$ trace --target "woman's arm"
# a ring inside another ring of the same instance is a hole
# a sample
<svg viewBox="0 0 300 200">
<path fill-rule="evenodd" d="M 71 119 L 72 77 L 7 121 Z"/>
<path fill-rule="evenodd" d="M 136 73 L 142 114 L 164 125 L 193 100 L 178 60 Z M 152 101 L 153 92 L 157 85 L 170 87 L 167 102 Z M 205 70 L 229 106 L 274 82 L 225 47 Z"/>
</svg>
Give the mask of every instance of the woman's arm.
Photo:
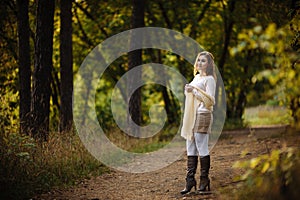
<svg viewBox="0 0 300 200">
<path fill-rule="evenodd" d="M 215 104 L 215 96 L 216 84 L 215 80 L 212 76 L 207 80 L 206 87 L 206 92 L 210 97 L 211 95 L 212 101 L 213 99 L 213 104 Z"/>
<path fill-rule="evenodd" d="M 193 95 L 200 101 L 203 101 L 202 97 L 200 93 L 199 91 L 198 93 L 198 90 L 194 88 L 192 91 Z"/>
<path fill-rule="evenodd" d="M 210 77 L 207 79 L 205 91 L 211 98 L 213 102 L 214 105 L 215 102 L 215 93 L 216 85 L 215 81 L 213 77 Z M 202 96 L 202 95 L 198 90 L 194 88 L 192 91 L 192 92 L 197 99 L 201 101 L 203 101 Z"/>
</svg>

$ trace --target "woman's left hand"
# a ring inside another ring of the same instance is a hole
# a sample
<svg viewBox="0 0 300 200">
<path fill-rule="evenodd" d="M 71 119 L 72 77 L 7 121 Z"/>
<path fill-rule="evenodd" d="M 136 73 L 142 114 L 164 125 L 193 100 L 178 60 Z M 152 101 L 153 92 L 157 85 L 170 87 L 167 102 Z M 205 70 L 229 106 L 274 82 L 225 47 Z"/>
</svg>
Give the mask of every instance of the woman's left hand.
<svg viewBox="0 0 300 200">
<path fill-rule="evenodd" d="M 192 92 L 193 88 L 193 87 L 188 84 L 186 84 L 185 87 L 186 92 Z"/>
</svg>

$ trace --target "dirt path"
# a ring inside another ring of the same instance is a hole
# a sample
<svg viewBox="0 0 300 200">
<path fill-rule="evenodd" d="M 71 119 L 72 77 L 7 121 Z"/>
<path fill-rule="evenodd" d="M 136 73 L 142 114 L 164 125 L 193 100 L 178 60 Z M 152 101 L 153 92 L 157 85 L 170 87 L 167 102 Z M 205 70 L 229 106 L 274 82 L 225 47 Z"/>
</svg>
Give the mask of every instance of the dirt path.
<svg viewBox="0 0 300 200">
<path fill-rule="evenodd" d="M 250 158 L 267 153 L 273 149 L 278 149 L 285 145 L 290 146 L 298 146 L 300 141 L 300 135 L 281 134 L 286 130 L 277 128 L 272 131 L 269 129 L 260 129 L 243 132 L 233 132 L 223 133 L 221 138 L 214 147 L 211 153 L 211 169 L 210 173 L 212 194 L 208 195 L 201 195 L 193 192 L 184 196 L 180 195 L 180 191 L 185 187 L 185 181 L 186 157 L 184 156 L 169 166 L 154 172 L 134 174 L 117 171 L 113 171 L 109 174 L 105 174 L 82 182 L 75 187 L 65 190 L 56 190 L 39 196 L 33 199 L 43 199 L 47 200 L 52 199 L 109 200 L 127 200 L 136 199 L 141 200 L 166 199 L 230 199 L 230 194 L 223 192 L 230 188 L 234 188 L 236 184 L 232 179 L 243 172 L 239 170 L 231 168 L 234 162 L 241 159 L 241 154 L 244 150 L 248 152 L 246 158 Z M 199 168 L 196 175 L 198 181 L 199 178 Z"/>
</svg>

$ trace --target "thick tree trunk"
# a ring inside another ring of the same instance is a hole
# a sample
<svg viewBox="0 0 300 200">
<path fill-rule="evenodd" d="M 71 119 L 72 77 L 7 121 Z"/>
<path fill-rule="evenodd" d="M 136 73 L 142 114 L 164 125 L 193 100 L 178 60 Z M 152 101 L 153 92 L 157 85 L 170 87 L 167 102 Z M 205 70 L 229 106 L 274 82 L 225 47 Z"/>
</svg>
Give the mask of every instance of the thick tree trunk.
<svg viewBox="0 0 300 200">
<path fill-rule="evenodd" d="M 28 12 L 29 0 L 17 0 L 17 10 L 18 32 L 18 38 L 19 70 L 19 83 L 20 105 L 19 113 L 20 121 L 20 133 L 24 133 L 28 134 L 28 130 L 30 121 L 29 115 L 30 111 L 31 93 L 31 79 L 30 56 L 30 34 L 29 19 Z"/>
<path fill-rule="evenodd" d="M 53 43 L 53 39 L 54 7 L 54 0 L 38 0 L 37 11 L 36 35 L 35 46 L 35 63 L 33 77 L 32 105 L 32 135 L 37 139 L 41 141 L 46 141 L 49 133 L 49 122 L 50 100 L 51 90 L 50 86 L 52 65 Z"/>
<path fill-rule="evenodd" d="M 129 105 L 129 114 L 128 118 L 129 124 L 129 128 L 133 133 L 133 135 L 138 136 L 139 134 L 139 128 L 132 128 L 134 127 L 130 122 L 129 117 L 131 116 L 133 122 L 137 124 L 138 125 L 140 125 L 142 121 L 141 106 L 141 93 L 140 89 L 138 89 L 133 93 L 131 97 L 130 94 L 127 94 Z M 143 27 L 144 25 L 144 6 L 145 0 L 133 0 L 132 18 L 131 25 L 132 23 L 131 28 L 136 28 Z M 142 49 L 138 49 L 133 51 L 129 53 L 129 66 L 128 70 L 130 70 L 137 66 L 142 64 Z M 133 75 L 135 77 L 130 77 L 128 80 L 128 91 L 130 91 L 135 82 L 140 82 L 141 80 L 142 71 L 141 70 L 137 70 L 135 69 Z M 133 35 L 131 37 L 131 45 L 133 46 L 138 45 L 141 41 L 142 43 L 142 36 L 138 35 L 139 36 Z"/>
<path fill-rule="evenodd" d="M 73 67 L 72 44 L 72 0 L 64 0 L 60 2 L 61 6 L 61 12 L 60 17 L 61 21 L 60 36 L 60 65 L 61 83 L 60 87 L 61 93 L 60 116 L 60 132 L 68 132 L 72 130 L 73 121 L 72 106 L 73 82 L 73 70 L 72 65 Z"/>
</svg>

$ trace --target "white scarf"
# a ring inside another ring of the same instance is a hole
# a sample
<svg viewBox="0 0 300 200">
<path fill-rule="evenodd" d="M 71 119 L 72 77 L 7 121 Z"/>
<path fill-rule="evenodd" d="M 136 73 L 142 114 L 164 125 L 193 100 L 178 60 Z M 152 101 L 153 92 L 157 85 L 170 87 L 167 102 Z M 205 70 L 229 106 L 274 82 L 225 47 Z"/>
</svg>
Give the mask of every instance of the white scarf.
<svg viewBox="0 0 300 200">
<path fill-rule="evenodd" d="M 186 139 L 191 140 L 192 140 L 193 136 L 193 132 L 192 129 L 193 129 L 196 117 L 197 109 L 200 103 L 203 102 L 208 109 L 212 110 L 212 107 L 214 103 L 213 99 L 204 91 L 201 89 L 194 86 L 193 87 L 199 91 L 201 96 L 201 100 L 195 97 L 192 93 L 193 92 L 186 92 L 185 107 L 184 111 L 183 122 L 181 130 L 181 136 Z"/>
</svg>

